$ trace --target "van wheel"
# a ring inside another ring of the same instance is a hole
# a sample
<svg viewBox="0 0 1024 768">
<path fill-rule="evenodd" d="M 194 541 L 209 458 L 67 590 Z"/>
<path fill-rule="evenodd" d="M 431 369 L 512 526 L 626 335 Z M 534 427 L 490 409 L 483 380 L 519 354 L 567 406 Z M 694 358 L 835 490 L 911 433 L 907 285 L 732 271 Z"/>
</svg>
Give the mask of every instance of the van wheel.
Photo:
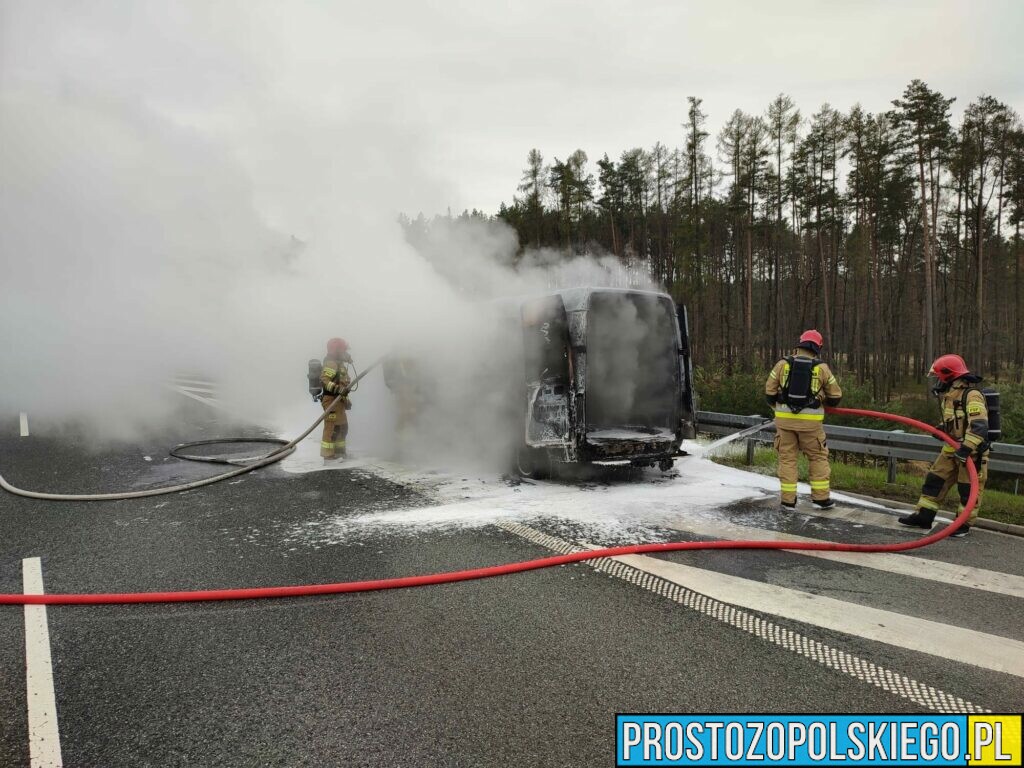
<svg viewBox="0 0 1024 768">
<path fill-rule="evenodd" d="M 516 461 L 516 468 L 520 476 L 531 479 L 544 479 L 550 475 L 550 461 L 547 452 L 526 446 L 522 446 L 517 450 Z"/>
<path fill-rule="evenodd" d="M 659 461 L 658 468 L 663 472 L 667 472 L 673 469 L 674 465 L 673 459 L 669 458 L 664 458 Z"/>
</svg>

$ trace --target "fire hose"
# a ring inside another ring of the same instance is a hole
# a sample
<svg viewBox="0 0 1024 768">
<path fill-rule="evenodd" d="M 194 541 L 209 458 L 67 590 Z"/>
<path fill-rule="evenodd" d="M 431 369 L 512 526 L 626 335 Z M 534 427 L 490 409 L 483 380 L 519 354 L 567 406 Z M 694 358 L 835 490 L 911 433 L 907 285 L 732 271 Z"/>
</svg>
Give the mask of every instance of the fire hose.
<svg viewBox="0 0 1024 768">
<path fill-rule="evenodd" d="M 820 541 L 815 542 L 730 540 L 654 543 L 597 549 L 467 570 L 373 580 L 321 584 L 165 592 L 69 594 L 57 593 L 36 595 L 16 594 L 0 594 L 0 604 L 99 605 L 212 601 L 309 596 L 364 592 L 452 583 L 507 575 L 596 559 L 638 554 L 696 550 L 745 549 L 879 553 L 903 552 L 931 545 L 947 537 L 965 523 L 977 503 L 979 491 L 977 470 L 971 460 L 965 464 L 970 480 L 970 493 L 962 510 L 949 526 L 917 539 L 887 544 L 863 544 Z M 932 426 L 905 416 L 852 408 L 828 408 L 828 412 L 839 415 L 872 417 L 913 427 L 926 432 L 955 447 L 959 444 L 948 435 Z M 256 467 L 243 467 L 246 472 Z"/>
<path fill-rule="evenodd" d="M 329 414 L 342 407 L 345 397 L 356 388 L 358 382 L 383 361 L 378 359 L 356 376 L 347 387 L 341 390 L 328 408 L 299 436 L 289 441 L 273 438 L 248 438 L 232 437 L 186 443 L 177 446 L 170 451 L 171 455 L 185 460 L 230 464 L 240 464 L 237 468 L 221 474 L 182 484 L 131 492 L 88 494 L 64 494 L 30 491 L 18 488 L 8 483 L 0 474 L 0 488 L 13 494 L 33 499 L 55 501 L 109 501 L 142 498 L 184 492 L 209 485 L 244 474 L 280 461 L 295 451 L 297 444 L 306 438 Z M 228 443 L 256 443 L 260 442 L 280 444 L 280 447 L 267 454 L 246 459 L 230 460 L 214 457 L 183 454 L 181 449 L 204 445 Z"/>
</svg>

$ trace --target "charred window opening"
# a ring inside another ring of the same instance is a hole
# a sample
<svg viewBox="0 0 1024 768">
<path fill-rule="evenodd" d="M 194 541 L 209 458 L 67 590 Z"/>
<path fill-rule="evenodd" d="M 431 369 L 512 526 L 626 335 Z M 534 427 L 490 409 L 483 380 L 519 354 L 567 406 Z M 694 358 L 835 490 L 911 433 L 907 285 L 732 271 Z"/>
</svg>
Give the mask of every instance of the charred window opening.
<svg viewBox="0 0 1024 768">
<path fill-rule="evenodd" d="M 560 296 L 550 296 L 523 304 L 522 315 L 524 339 L 526 382 L 543 382 L 556 385 L 557 394 L 564 394 L 568 376 L 567 359 L 568 330 L 564 307 Z"/>
<path fill-rule="evenodd" d="M 596 292 L 590 299 L 587 332 L 587 431 L 618 428 L 674 429 L 677 411 L 679 363 L 674 307 L 665 298 L 641 294 Z"/>
</svg>

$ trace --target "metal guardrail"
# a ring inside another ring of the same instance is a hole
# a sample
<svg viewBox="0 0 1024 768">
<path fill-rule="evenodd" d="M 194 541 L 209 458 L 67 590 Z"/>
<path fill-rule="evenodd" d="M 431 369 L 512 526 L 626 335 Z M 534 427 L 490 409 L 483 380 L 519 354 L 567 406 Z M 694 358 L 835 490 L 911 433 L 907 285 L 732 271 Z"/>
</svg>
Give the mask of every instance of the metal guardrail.
<svg viewBox="0 0 1024 768">
<path fill-rule="evenodd" d="M 939 452 L 940 443 L 931 436 L 903 432 L 849 427 L 826 423 L 825 429 L 830 449 L 887 458 L 890 478 L 895 479 L 896 459 L 932 461 Z M 719 435 L 728 435 L 764 422 L 766 417 L 758 415 L 744 416 L 701 411 L 698 415 L 698 431 Z M 1016 475 L 1024 475 L 1024 446 L 1005 443 L 993 443 L 989 461 L 989 470 Z M 747 438 L 748 462 L 753 460 L 753 448 L 756 443 L 771 443 L 775 425 L 767 423 L 765 429 Z"/>
</svg>

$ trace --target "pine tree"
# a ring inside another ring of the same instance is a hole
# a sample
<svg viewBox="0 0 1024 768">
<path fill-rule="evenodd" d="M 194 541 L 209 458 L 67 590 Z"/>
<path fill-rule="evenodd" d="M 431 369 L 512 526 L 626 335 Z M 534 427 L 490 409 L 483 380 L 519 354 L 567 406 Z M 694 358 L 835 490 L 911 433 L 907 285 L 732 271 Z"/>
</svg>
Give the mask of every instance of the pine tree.
<svg viewBox="0 0 1024 768">
<path fill-rule="evenodd" d="M 986 313 L 984 284 L 985 264 L 984 242 L 986 235 L 988 205 L 995 190 L 992 167 L 997 156 L 996 149 L 1003 133 L 1009 130 L 1011 122 L 1011 112 L 1006 105 L 988 95 L 984 95 L 967 107 L 964 116 L 964 153 L 973 178 L 972 193 L 975 258 L 975 307 L 974 350 L 977 357 L 976 369 L 983 370 L 988 359 L 985 332 Z"/>
<path fill-rule="evenodd" d="M 784 231 L 783 216 L 783 208 L 786 197 L 784 190 L 785 173 L 783 167 L 785 147 L 796 143 L 798 127 L 800 123 L 800 114 L 792 99 L 784 94 L 779 94 L 768 107 L 766 121 L 775 160 L 774 174 L 775 188 L 775 227 L 773 235 L 773 280 L 771 305 L 773 309 L 770 325 L 772 333 L 772 356 L 777 357 L 782 351 L 781 335 L 793 332 L 790 327 L 782 328 L 783 307 L 782 292 L 782 252 Z"/>
<path fill-rule="evenodd" d="M 541 153 L 538 149 L 531 149 L 527 158 L 527 167 L 523 172 L 518 190 L 525 195 L 523 203 L 526 218 L 529 223 L 535 248 L 540 248 L 544 213 L 543 202 L 543 195 L 548 171 Z"/>
<path fill-rule="evenodd" d="M 924 308 L 924 359 L 933 360 L 936 353 L 934 338 L 935 278 L 935 243 L 934 232 L 929 220 L 929 197 L 938 198 L 937 172 L 933 169 L 941 164 L 943 154 L 948 148 L 950 133 L 950 106 L 955 99 L 943 97 L 940 93 L 933 91 L 921 80 L 915 79 L 906 87 L 902 99 L 893 100 L 895 108 L 894 117 L 904 143 L 912 148 L 917 163 L 920 200 L 920 217 L 923 239 L 925 285 Z M 929 181 L 926 181 L 926 166 L 930 168 Z"/>
</svg>

